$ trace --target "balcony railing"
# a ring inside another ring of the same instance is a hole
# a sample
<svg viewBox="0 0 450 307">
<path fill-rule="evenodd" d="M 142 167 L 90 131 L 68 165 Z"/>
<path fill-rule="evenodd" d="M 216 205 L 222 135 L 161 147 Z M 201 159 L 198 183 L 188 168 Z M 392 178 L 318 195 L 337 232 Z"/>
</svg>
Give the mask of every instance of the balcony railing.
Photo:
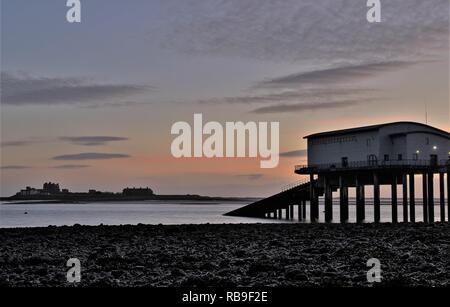
<svg viewBox="0 0 450 307">
<path fill-rule="evenodd" d="M 330 170 L 354 169 L 361 168 L 390 168 L 407 167 L 416 168 L 439 167 L 450 166 L 450 159 L 444 160 L 424 160 L 405 159 L 401 160 L 397 160 L 379 161 L 375 160 L 363 161 L 353 161 L 345 163 L 340 162 L 323 164 L 305 165 L 295 165 L 295 171 Z"/>
</svg>

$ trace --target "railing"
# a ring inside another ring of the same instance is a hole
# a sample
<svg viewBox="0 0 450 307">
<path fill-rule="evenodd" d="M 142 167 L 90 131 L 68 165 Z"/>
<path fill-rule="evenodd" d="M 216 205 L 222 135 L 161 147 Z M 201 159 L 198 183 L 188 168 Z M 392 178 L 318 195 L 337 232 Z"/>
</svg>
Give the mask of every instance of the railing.
<svg viewBox="0 0 450 307">
<path fill-rule="evenodd" d="M 450 166 L 450 159 L 437 161 L 438 160 L 423 160 L 406 159 L 402 160 L 398 160 L 380 161 L 375 160 L 369 161 L 353 161 L 345 163 L 340 162 L 324 164 L 304 165 L 295 165 L 295 171 L 306 170 L 327 170 L 340 169 L 363 168 L 393 167 L 400 167 L 404 166 L 413 167 L 431 167 Z"/>
<path fill-rule="evenodd" d="M 282 187 L 281 190 L 283 192 L 290 190 L 305 184 L 308 183 L 309 183 L 309 179 L 303 179 L 289 184 Z"/>
</svg>

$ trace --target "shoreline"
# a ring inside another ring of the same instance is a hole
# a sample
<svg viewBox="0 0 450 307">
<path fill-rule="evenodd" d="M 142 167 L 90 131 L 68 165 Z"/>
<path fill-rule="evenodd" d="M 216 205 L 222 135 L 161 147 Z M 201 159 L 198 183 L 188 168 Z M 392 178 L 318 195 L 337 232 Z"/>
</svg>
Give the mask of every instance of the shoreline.
<svg viewBox="0 0 450 307">
<path fill-rule="evenodd" d="M 429 286 L 450 287 L 450 223 L 422 224 L 387 224 L 222 224 L 176 225 L 71 226 L 36 228 L 0 228 L 0 263 L 1 267 L 0 286 L 73 286 L 66 281 L 66 263 L 69 258 L 77 258 L 81 261 L 82 281 L 79 286 L 101 287 L 120 286 L 154 287 L 169 286 L 181 287 L 204 286 L 219 287 L 242 286 L 292 286 L 296 287 L 351 286 L 363 287 L 372 286 Z M 371 258 L 377 258 L 381 261 L 382 283 L 368 284 L 366 277 L 368 268 L 365 263 Z"/>
</svg>

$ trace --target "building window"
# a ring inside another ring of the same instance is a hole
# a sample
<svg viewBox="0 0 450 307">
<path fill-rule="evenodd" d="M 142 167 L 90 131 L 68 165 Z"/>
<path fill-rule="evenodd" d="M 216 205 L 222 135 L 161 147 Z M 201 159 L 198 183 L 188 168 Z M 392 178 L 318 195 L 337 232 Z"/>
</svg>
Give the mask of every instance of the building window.
<svg viewBox="0 0 450 307">
<path fill-rule="evenodd" d="M 433 167 L 434 166 L 438 165 L 438 156 L 434 154 L 430 155 L 430 163 Z"/>
<path fill-rule="evenodd" d="M 389 155 L 387 154 L 385 154 L 384 157 L 384 161 L 389 161 L 390 159 Z"/>
<path fill-rule="evenodd" d="M 342 167 L 348 167 L 348 157 L 342 157 L 341 159 Z"/>
<path fill-rule="evenodd" d="M 376 165 L 377 165 L 377 156 L 372 154 L 373 155 L 368 155 L 368 157 L 367 157 L 369 165 L 373 166 Z"/>
<path fill-rule="evenodd" d="M 398 154 L 398 159 L 396 160 L 401 161 L 403 157 L 402 154 Z"/>
</svg>

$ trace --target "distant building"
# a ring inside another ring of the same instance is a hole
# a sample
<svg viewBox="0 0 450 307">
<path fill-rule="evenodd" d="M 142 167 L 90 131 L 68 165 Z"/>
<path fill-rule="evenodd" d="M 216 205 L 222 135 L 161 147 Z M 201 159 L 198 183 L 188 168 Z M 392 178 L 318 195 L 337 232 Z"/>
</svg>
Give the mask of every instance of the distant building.
<svg viewBox="0 0 450 307">
<path fill-rule="evenodd" d="M 43 184 L 43 189 L 42 189 L 44 193 L 53 194 L 57 194 L 61 192 L 60 189 L 59 184 L 50 182 L 47 182 Z"/>
<path fill-rule="evenodd" d="M 28 186 L 28 187 L 25 188 L 27 189 L 23 189 L 15 195 L 24 196 L 28 196 L 43 195 L 42 190 L 37 189 L 33 188 L 32 188 Z"/>
<path fill-rule="evenodd" d="M 383 124 L 313 134 L 305 137 L 308 142 L 308 166 L 333 164 L 340 166 L 362 162 L 375 164 L 392 161 L 404 161 L 404 163 L 418 161 L 429 161 L 433 163 L 449 159 L 450 152 L 450 140 L 448 132 L 421 123 L 409 122 L 395 122 Z"/>
<path fill-rule="evenodd" d="M 154 195 L 153 191 L 149 188 L 148 187 L 146 188 L 124 188 L 122 194 L 125 196 L 149 196 Z"/>
</svg>

